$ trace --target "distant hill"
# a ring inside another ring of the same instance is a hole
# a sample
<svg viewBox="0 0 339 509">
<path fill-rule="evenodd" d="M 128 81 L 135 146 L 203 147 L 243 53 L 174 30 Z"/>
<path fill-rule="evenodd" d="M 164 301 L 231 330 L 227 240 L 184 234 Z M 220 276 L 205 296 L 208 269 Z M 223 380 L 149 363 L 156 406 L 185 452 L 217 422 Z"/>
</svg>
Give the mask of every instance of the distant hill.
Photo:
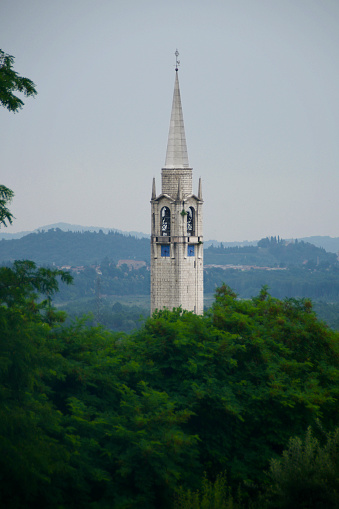
<svg viewBox="0 0 339 509">
<path fill-rule="evenodd" d="M 133 236 L 137 238 L 149 238 L 149 235 L 141 232 L 131 231 L 126 231 L 120 230 L 113 228 L 106 228 L 95 226 L 87 226 L 77 225 L 61 222 L 58 223 L 42 226 L 38 228 L 33 231 L 24 231 L 16 233 L 7 233 L 3 231 L 0 232 L 0 240 L 4 239 L 7 240 L 18 239 L 27 235 L 31 233 L 38 233 L 43 231 L 47 231 L 51 229 L 59 229 L 66 232 L 68 231 L 75 232 L 83 232 L 87 231 L 92 232 L 97 232 L 101 231 L 106 234 L 112 232 L 119 233 L 123 235 L 129 235 Z"/>
<path fill-rule="evenodd" d="M 204 261 L 205 265 L 238 265 L 268 267 L 299 267 L 304 266 L 308 268 L 314 268 L 319 265 L 326 266 L 337 264 L 337 256 L 333 253 L 326 252 L 323 248 L 317 247 L 313 244 L 297 240 L 293 242 L 280 240 L 274 237 L 259 240 L 256 246 L 232 247 L 221 245 L 219 247 L 211 246 L 204 251 Z"/>
<path fill-rule="evenodd" d="M 300 239 L 306 242 L 313 244 L 318 247 L 320 247 L 324 249 L 329 252 L 336 253 L 336 255 L 339 251 L 339 237 L 321 236 L 310 236 L 312 237 L 307 237 Z"/>
<path fill-rule="evenodd" d="M 107 257 L 116 263 L 119 259 L 127 259 L 142 260 L 149 264 L 150 254 L 150 245 L 149 238 L 140 238 L 110 231 L 107 235 L 103 231 L 95 232 L 85 231 L 81 232 L 63 231 L 58 228 L 53 228 L 46 231 L 29 234 L 19 239 L 5 240 L 0 240 L 0 262 L 6 262 L 18 259 L 29 259 L 39 264 L 54 264 L 58 266 L 69 265 L 75 266 L 99 263 Z"/>
<path fill-rule="evenodd" d="M 297 239 L 286 239 L 287 242 L 295 242 L 295 240 L 301 241 L 315 245 L 317 247 L 325 249 L 327 252 L 336 253 L 336 255 L 339 251 L 339 237 L 321 236 L 311 236 Z M 222 246 L 227 247 L 236 247 L 257 246 L 258 240 L 251 241 L 227 242 L 222 242 L 215 240 L 209 240 L 204 243 L 205 247 L 209 247 L 211 246 L 218 247 Z"/>
</svg>

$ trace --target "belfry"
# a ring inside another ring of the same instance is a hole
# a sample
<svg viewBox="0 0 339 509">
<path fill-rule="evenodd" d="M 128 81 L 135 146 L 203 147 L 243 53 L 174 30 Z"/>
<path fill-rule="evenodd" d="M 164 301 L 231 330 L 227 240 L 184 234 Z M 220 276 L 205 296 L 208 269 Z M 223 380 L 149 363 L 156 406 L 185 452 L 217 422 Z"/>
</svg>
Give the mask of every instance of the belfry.
<svg viewBox="0 0 339 509">
<path fill-rule="evenodd" d="M 198 194 L 192 194 L 192 170 L 189 166 L 178 77 L 178 52 L 176 51 L 175 83 L 165 166 L 162 170 L 161 181 L 161 194 L 157 196 L 155 179 L 153 179 L 151 203 L 151 313 L 164 308 L 171 309 L 179 307 L 199 314 L 203 314 L 203 254 L 202 209 L 203 205 L 201 179 L 199 179 Z"/>
</svg>

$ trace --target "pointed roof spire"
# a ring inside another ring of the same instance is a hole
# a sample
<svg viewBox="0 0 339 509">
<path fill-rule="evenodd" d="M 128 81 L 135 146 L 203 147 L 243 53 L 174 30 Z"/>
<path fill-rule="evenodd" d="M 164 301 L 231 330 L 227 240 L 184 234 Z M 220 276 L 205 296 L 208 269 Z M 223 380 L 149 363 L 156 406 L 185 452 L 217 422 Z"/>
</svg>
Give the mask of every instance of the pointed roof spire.
<svg viewBox="0 0 339 509">
<path fill-rule="evenodd" d="M 152 189 L 152 193 L 151 198 L 152 200 L 156 199 L 156 187 L 155 178 L 153 178 Z"/>
<path fill-rule="evenodd" d="M 178 68 L 179 62 L 177 58 L 179 54 L 176 50 L 176 66 L 175 70 L 176 72 L 172 108 L 168 141 L 165 168 L 188 168 L 189 166 L 186 142 L 183 117 L 181 102 L 178 74 Z"/>
</svg>

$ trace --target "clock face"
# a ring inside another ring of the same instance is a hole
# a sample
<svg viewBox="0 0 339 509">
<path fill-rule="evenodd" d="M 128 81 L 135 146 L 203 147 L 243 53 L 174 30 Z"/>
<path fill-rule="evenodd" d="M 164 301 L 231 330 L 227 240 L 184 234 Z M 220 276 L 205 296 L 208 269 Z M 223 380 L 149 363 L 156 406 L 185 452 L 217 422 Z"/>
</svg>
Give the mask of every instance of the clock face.
<svg viewBox="0 0 339 509">
<path fill-rule="evenodd" d="M 161 245 L 161 256 L 164 257 L 169 257 L 170 255 L 170 246 L 168 245 Z"/>
<path fill-rule="evenodd" d="M 190 258 L 191 257 L 195 255 L 195 246 L 193 245 L 189 245 L 188 248 L 187 254 Z"/>
</svg>

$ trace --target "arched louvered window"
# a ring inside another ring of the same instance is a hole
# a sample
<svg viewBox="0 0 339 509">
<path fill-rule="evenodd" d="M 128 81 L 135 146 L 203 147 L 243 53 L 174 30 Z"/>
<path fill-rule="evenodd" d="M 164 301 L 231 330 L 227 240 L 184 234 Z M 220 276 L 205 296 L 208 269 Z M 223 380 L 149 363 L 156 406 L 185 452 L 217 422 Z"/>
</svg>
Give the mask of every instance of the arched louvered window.
<svg viewBox="0 0 339 509">
<path fill-rule="evenodd" d="M 187 235 L 190 236 L 194 236 L 195 234 L 195 211 L 193 207 L 189 207 L 189 208 L 187 211 Z"/>
<path fill-rule="evenodd" d="M 166 206 L 161 209 L 160 215 L 160 219 L 161 235 L 164 236 L 170 236 L 170 226 L 171 218 L 170 209 Z"/>
</svg>

